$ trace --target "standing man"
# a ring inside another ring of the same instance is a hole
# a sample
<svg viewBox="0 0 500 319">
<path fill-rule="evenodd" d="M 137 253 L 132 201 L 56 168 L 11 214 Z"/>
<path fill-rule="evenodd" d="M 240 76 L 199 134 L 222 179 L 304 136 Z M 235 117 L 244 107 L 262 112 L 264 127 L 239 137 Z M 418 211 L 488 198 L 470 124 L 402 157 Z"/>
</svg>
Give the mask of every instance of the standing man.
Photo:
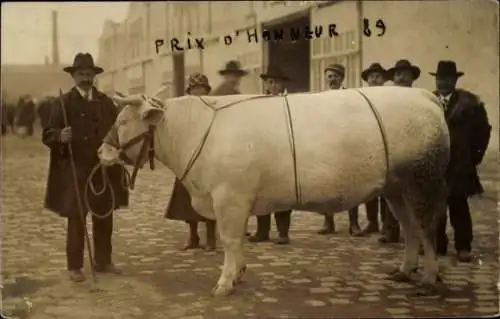
<svg viewBox="0 0 500 319">
<path fill-rule="evenodd" d="M 290 80 L 284 73 L 281 68 L 274 66 L 269 66 L 267 71 L 268 72 L 260 75 L 261 78 L 264 82 L 264 93 L 267 95 L 282 95 L 286 93 L 285 83 Z M 286 210 L 288 211 L 275 212 L 274 216 L 279 236 L 274 243 L 284 245 L 289 243 L 289 232 L 292 210 Z M 249 242 L 264 242 L 269 241 L 270 237 L 269 235 L 271 226 L 271 214 L 267 215 L 257 216 L 257 230 L 255 234 L 249 238 Z"/>
<path fill-rule="evenodd" d="M 223 78 L 223 82 L 213 91 L 211 95 L 218 96 L 225 95 L 229 95 L 240 94 L 240 86 L 242 77 L 247 75 L 249 73 L 245 70 L 241 69 L 241 65 L 239 61 L 235 60 L 231 60 L 226 64 L 225 69 L 219 71 L 219 73 Z"/>
<path fill-rule="evenodd" d="M 413 82 L 419 78 L 421 72 L 419 67 L 412 65 L 407 59 L 403 59 L 396 62 L 395 66 L 387 71 L 387 79 L 392 81 L 397 86 L 408 87 L 412 87 Z M 397 243 L 400 239 L 400 227 L 399 223 L 390 210 L 384 198 L 380 203 L 383 222 L 382 236 L 378 240 L 380 244 L 393 243 Z"/>
<path fill-rule="evenodd" d="M 345 69 L 343 65 L 337 64 L 331 64 L 325 68 L 324 72 L 326 83 L 330 90 L 334 90 L 343 89 L 342 84 L 345 78 Z M 335 232 L 334 213 L 326 213 L 324 217 L 324 224 L 322 229 L 317 232 L 320 234 L 330 234 Z M 361 232 L 358 222 L 358 213 L 357 208 L 349 211 L 349 232 L 351 235 L 355 235 Z"/>
<path fill-rule="evenodd" d="M 200 244 L 200 239 L 198 233 L 198 222 L 204 222 L 206 226 L 206 249 L 210 251 L 216 250 L 216 233 L 215 228 L 216 224 L 214 220 L 207 219 L 199 215 L 194 209 L 191 204 L 191 198 L 188 192 L 179 179 L 176 178 L 171 198 L 167 208 L 165 217 L 169 219 L 185 221 L 189 226 L 189 237 L 187 243 L 184 247 L 183 250 L 202 248 Z M 211 89 L 208 79 L 204 74 L 198 73 L 192 73 L 188 79 L 188 85 L 185 92 L 189 95 L 201 96 L 210 94 Z"/>
<path fill-rule="evenodd" d="M 468 197 L 484 192 L 477 171 L 477 167 L 481 162 L 486 151 L 490 138 L 491 130 L 484 104 L 479 97 L 468 91 L 456 88 L 457 80 L 465 74 L 457 70 L 456 63 L 452 61 L 439 61 L 435 73 L 429 72 L 436 79 L 436 94 L 442 102 L 450 134 L 450 160 L 447 175 L 447 182 L 450 192 L 447 202 L 450 221 L 454 230 L 455 246 L 458 262 L 472 262 L 471 246 L 473 235 L 472 222 L 468 202 Z M 436 243 L 437 253 L 443 255 L 447 253 L 448 240 L 446 233 L 447 216 L 438 225 Z"/>
<path fill-rule="evenodd" d="M 95 75 L 104 72 L 102 68 L 95 66 L 92 56 L 88 53 L 78 53 L 74 59 L 73 65 L 63 69 L 74 78 L 75 85 L 72 89 L 54 102 L 48 123 L 43 132 L 43 143 L 50 148 L 50 162 L 45 201 L 45 208 L 67 218 L 67 232 L 66 243 L 67 267 L 71 281 L 79 282 L 85 279 L 82 271 L 84 255 L 84 231 L 74 184 L 74 178 L 70 161 L 74 161 L 77 173 L 77 182 L 80 194 L 84 194 L 87 179 L 94 165 L 100 162 L 96 153 L 104 138 L 115 122 L 117 115 L 117 111 L 111 99 L 96 89 L 93 85 Z M 111 240 L 113 228 L 113 214 L 105 218 L 98 218 L 92 215 L 92 225 L 95 265 L 96 272 L 120 274 L 121 273 L 114 265 L 111 258 L 112 250 Z M 102 215 L 111 210 L 128 205 L 128 190 L 123 188 L 122 183 L 124 177 L 121 166 L 116 165 L 105 169 L 115 192 L 115 207 L 111 207 L 111 195 L 109 186 L 103 195 L 94 195 L 89 191 L 90 208 L 95 214 Z M 102 174 L 97 174 L 93 180 L 97 188 L 102 187 Z M 72 143 L 73 159 L 69 156 L 68 143 Z M 63 112 L 67 114 L 68 127 L 65 127 Z M 86 203 L 81 203 L 86 215 L 87 211 Z"/>
<path fill-rule="evenodd" d="M 379 211 L 379 197 L 377 197 L 372 200 L 366 203 L 365 204 L 368 223 L 366 227 L 360 232 L 355 234 L 355 236 L 365 236 L 371 233 L 379 232 L 378 209 Z M 386 70 L 382 67 L 380 63 L 373 63 L 366 69 L 361 73 L 361 78 L 367 83 L 369 87 L 379 86 L 383 86 L 387 80 Z M 352 210 L 358 210 L 358 207 L 356 207 Z"/>
<path fill-rule="evenodd" d="M 34 131 L 34 124 L 36 117 L 36 110 L 34 101 L 30 93 L 25 95 L 21 96 L 16 107 L 15 123 L 16 129 L 20 136 L 32 136 Z"/>
</svg>

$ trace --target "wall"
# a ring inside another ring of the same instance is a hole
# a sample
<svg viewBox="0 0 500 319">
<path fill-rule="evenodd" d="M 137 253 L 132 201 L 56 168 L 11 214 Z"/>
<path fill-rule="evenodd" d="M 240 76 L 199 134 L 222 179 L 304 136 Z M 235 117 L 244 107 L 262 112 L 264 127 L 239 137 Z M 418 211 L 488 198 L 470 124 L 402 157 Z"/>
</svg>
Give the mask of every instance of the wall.
<svg viewBox="0 0 500 319">
<path fill-rule="evenodd" d="M 427 73 L 435 71 L 438 60 L 455 60 L 458 68 L 466 74 L 459 80 L 458 86 L 478 94 L 486 102 L 489 119 L 494 128 L 493 134 L 494 138 L 489 148 L 498 149 L 499 70 L 498 47 L 498 5 L 492 1 L 482 0 L 455 0 L 448 1 L 364 1 L 362 6 L 365 17 L 373 21 L 380 18 L 384 20 L 387 27 L 386 35 L 379 37 L 363 38 L 363 64 L 365 68 L 372 62 L 379 62 L 387 68 L 393 65 L 397 59 L 406 58 L 421 68 L 421 77 L 415 82 L 415 86 L 432 90 L 434 86 L 434 78 Z"/>
</svg>

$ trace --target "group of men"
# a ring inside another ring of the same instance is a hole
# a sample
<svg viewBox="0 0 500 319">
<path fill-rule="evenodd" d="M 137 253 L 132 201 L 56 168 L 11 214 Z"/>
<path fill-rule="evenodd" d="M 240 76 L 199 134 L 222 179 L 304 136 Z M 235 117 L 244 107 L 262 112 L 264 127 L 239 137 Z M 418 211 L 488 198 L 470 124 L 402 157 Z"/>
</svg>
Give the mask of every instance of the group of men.
<svg viewBox="0 0 500 319">
<path fill-rule="evenodd" d="M 75 55 L 73 65 L 63 69 L 74 79 L 75 86 L 60 98 L 49 101 L 43 109 L 44 119 L 42 141 L 50 150 L 50 162 L 45 204 L 46 208 L 68 219 L 66 242 L 67 268 L 71 280 L 77 282 L 86 279 L 82 273 L 84 250 L 84 226 L 75 190 L 75 186 L 69 161 L 73 161 L 77 170 L 76 185 L 82 194 L 85 189 L 87 177 L 98 160 L 97 151 L 103 139 L 115 122 L 118 111 L 112 100 L 94 87 L 94 77 L 104 70 L 95 65 L 92 56 L 86 52 Z M 447 179 L 450 189 L 448 204 L 450 219 L 455 232 L 455 245 L 458 261 L 471 261 L 472 224 L 467 198 L 483 191 L 475 168 L 481 161 L 488 144 L 491 130 L 483 104 L 478 97 L 467 91 L 456 88 L 457 81 L 464 73 L 457 70 L 454 61 L 439 61 L 436 73 L 429 73 L 436 77 L 436 94 L 443 102 L 443 111 L 450 129 L 451 143 L 451 157 Z M 94 177 L 98 183 L 103 174 L 108 174 L 109 180 L 115 190 L 115 207 L 109 207 L 111 202 L 109 192 L 99 195 L 91 194 L 89 201 L 92 211 L 93 242 L 95 254 L 95 268 L 98 272 L 118 274 L 122 272 L 111 262 L 112 244 L 113 215 L 101 216 L 110 210 L 128 206 L 128 190 L 122 188 L 123 172 L 117 167 L 112 167 Z M 186 221 L 190 230 L 186 249 L 201 247 L 198 232 L 198 222 L 204 222 L 207 227 L 207 248 L 213 250 L 216 246 L 215 222 L 202 217 L 191 208 L 189 195 L 178 179 L 174 186 L 174 192 L 165 213 L 166 218 Z M 349 210 L 349 231 L 354 237 L 379 232 L 378 211 L 379 204 L 383 222 L 381 243 L 399 242 L 399 225 L 382 197 L 366 202 L 368 225 L 361 230 L 358 221 L 358 207 Z M 206 76 L 199 73 L 190 75 L 186 91 L 188 95 L 223 95 L 240 94 L 241 79 L 248 74 L 237 61 L 229 61 L 219 73 L 224 81 L 213 91 Z M 360 75 L 369 86 L 380 86 L 390 79 L 396 85 L 410 87 L 420 75 L 420 69 L 406 60 L 401 60 L 387 71 L 378 63 L 374 63 Z M 269 66 L 266 73 L 261 74 L 265 94 L 274 95 L 286 94 L 286 87 L 291 79 L 278 66 Z M 329 89 L 341 89 L 345 76 L 345 68 L 338 63 L 325 67 L 324 74 Z M 289 234 L 291 211 L 274 212 L 278 233 L 277 244 L 289 244 Z M 252 235 L 246 233 L 250 242 L 270 241 L 271 216 L 257 216 L 257 231 Z M 439 222 L 437 234 L 437 252 L 446 255 L 448 243 L 446 236 L 446 218 Z M 326 214 L 321 234 L 329 234 L 335 232 L 334 214 Z M 73 145 L 73 153 L 69 152 L 69 145 Z"/>
<path fill-rule="evenodd" d="M 21 137 L 32 136 L 34 132 L 34 126 L 37 115 L 37 101 L 29 94 L 25 94 L 20 96 L 16 104 L 8 102 L 4 95 L 2 98 L 1 110 L 2 118 L 2 135 L 7 135 L 9 128 L 12 134 L 14 133 Z"/>
</svg>

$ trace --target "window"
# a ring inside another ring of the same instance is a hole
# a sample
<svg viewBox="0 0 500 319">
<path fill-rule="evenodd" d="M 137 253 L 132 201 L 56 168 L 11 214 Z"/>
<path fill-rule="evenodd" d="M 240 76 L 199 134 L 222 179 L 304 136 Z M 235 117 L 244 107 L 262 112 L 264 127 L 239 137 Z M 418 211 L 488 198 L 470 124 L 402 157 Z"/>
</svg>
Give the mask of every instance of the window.
<svg viewBox="0 0 500 319">
<path fill-rule="evenodd" d="M 322 90 L 322 85 L 321 80 L 322 82 L 322 75 L 323 71 L 321 67 L 321 59 L 314 59 L 311 64 L 311 78 L 312 76 L 311 83 L 311 91 L 315 92 L 316 91 L 317 92 Z"/>
<path fill-rule="evenodd" d="M 312 56 L 316 56 L 321 55 L 321 51 L 322 39 L 316 38 L 312 40 Z"/>
</svg>

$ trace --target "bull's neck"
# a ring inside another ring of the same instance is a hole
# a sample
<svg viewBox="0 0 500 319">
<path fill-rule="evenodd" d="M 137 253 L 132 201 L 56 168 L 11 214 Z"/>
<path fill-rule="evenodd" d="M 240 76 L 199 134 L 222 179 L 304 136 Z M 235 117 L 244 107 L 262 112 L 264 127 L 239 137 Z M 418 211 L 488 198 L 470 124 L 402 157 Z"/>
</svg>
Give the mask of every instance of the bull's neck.
<svg viewBox="0 0 500 319">
<path fill-rule="evenodd" d="M 155 138 L 154 142 L 155 154 L 156 159 L 167 167 L 179 178 L 181 178 L 186 168 L 181 155 L 193 153 L 195 150 L 188 150 L 185 142 L 189 137 L 189 127 L 182 120 L 182 116 L 176 111 L 176 107 L 169 107 L 165 112 L 165 120 L 158 124 L 155 131 Z"/>
</svg>

